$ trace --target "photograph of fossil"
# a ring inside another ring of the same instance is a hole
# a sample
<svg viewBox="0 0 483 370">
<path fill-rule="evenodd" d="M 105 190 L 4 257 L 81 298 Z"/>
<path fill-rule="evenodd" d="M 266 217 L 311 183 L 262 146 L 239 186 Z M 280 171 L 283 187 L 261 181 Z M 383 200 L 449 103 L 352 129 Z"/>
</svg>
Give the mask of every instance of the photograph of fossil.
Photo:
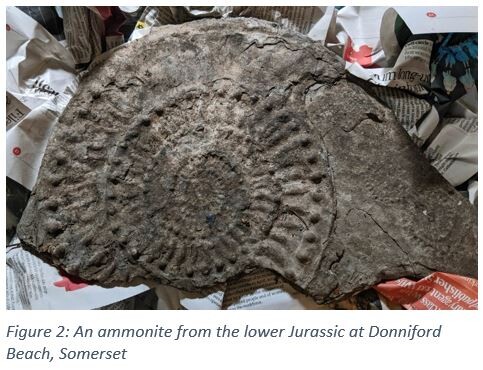
<svg viewBox="0 0 483 370">
<path fill-rule="evenodd" d="M 93 284 L 101 287 L 164 286 L 201 294 L 259 271 L 270 271 L 319 305 L 341 302 L 385 282 L 403 278 L 418 280 L 439 272 L 477 279 L 477 209 L 423 152 L 424 147 L 404 124 L 404 112 L 379 93 L 377 88 L 347 72 L 344 60 L 322 43 L 300 32 L 248 14 L 240 17 L 210 17 L 154 27 L 150 33 L 104 53 L 81 72 L 78 87 L 51 131 L 37 178 L 14 231 L 21 247 L 78 284 Z M 345 52 L 351 58 L 362 51 L 353 50 Z"/>
<path fill-rule="evenodd" d="M 161 28 L 145 38 L 120 49 L 94 67 L 83 80 L 52 134 L 36 185 L 17 230 L 22 245 L 72 275 L 103 285 L 125 285 L 133 282 L 160 283 L 191 291 L 209 287 L 258 268 L 272 269 L 321 303 L 342 299 L 382 281 L 406 276 L 419 277 L 441 270 L 473 277 L 477 274 L 475 209 L 427 163 L 389 111 L 362 89 L 345 78 L 343 66 L 325 47 L 299 34 L 279 29 L 268 22 L 252 19 L 205 20 Z"/>
</svg>

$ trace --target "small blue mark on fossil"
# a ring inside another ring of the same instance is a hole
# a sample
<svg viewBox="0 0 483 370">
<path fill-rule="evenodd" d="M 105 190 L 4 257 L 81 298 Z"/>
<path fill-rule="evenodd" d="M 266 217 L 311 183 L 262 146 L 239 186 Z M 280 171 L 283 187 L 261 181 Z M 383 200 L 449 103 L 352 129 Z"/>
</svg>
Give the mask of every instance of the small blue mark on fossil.
<svg viewBox="0 0 483 370">
<path fill-rule="evenodd" d="M 216 215 L 211 213 L 207 213 L 206 218 L 206 222 L 209 223 L 207 224 L 211 226 L 215 223 L 216 217 Z"/>
</svg>

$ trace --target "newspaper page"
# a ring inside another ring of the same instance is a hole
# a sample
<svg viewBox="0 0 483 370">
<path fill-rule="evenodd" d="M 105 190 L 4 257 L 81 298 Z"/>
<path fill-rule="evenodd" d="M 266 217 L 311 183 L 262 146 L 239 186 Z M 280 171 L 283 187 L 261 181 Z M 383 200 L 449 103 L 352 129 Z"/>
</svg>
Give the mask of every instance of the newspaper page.
<svg viewBox="0 0 483 370">
<path fill-rule="evenodd" d="M 71 53 L 74 58 L 76 65 L 86 64 L 90 62 L 98 55 L 102 54 L 102 41 L 101 36 L 104 31 L 104 26 L 100 17 L 94 12 L 87 7 L 83 6 L 70 6 L 66 7 L 62 7 L 62 13 L 64 24 L 64 32 L 67 44 L 67 50 Z"/>
<path fill-rule="evenodd" d="M 372 92 L 387 106 L 391 109 L 398 121 L 407 132 L 415 143 L 419 146 L 423 145 L 438 124 L 439 120 L 439 116 L 437 112 L 430 103 L 404 90 L 390 87 L 372 86 L 367 88 Z"/>
<path fill-rule="evenodd" d="M 430 60 L 433 42 L 428 38 L 428 34 L 455 32 L 477 32 L 477 20 L 475 8 L 469 7 L 455 7 L 450 9 L 446 7 L 396 7 L 392 9 L 385 7 L 344 7 L 338 14 L 337 21 L 341 26 L 343 31 L 338 37 L 347 46 L 343 57 L 347 60 L 346 68 L 350 73 L 364 80 L 383 86 L 405 88 L 418 93 L 427 92 L 421 85 L 430 82 Z M 413 39 L 406 43 L 399 53 L 394 65 L 385 65 L 384 60 L 392 62 L 391 53 L 395 47 L 393 42 L 395 35 L 395 27 L 394 23 L 396 15 L 400 15 L 411 31 Z M 382 46 L 381 40 L 385 40 L 386 52 Z"/>
<path fill-rule="evenodd" d="M 184 309 L 195 310 L 221 310 L 223 303 L 224 293 L 226 289 L 226 285 L 213 290 L 212 292 L 208 292 L 204 294 L 197 294 L 186 292 L 180 292 L 178 295 L 179 299 L 179 303 Z"/>
<path fill-rule="evenodd" d="M 13 95 L 7 91 L 6 94 L 6 127 L 7 131 L 25 118 L 25 117 L 31 110 L 18 99 Z"/>
<path fill-rule="evenodd" d="M 380 32 L 382 17 L 388 7 L 373 6 L 375 7 L 365 6 L 361 7 L 344 7 L 338 11 L 336 23 L 335 38 L 343 47 L 343 57 L 347 61 L 346 68 L 350 68 L 352 64 L 356 64 L 362 67 L 384 66 L 385 62 L 385 55 L 380 42 Z M 329 43 L 328 47 L 334 50 L 334 45 Z"/>
<path fill-rule="evenodd" d="M 406 278 L 396 280 L 377 285 L 376 290 L 391 301 L 400 304 L 407 309 L 442 310 L 474 310 L 478 309 L 478 280 L 440 272 L 436 272 L 416 282 Z"/>
<path fill-rule="evenodd" d="M 466 33 L 477 32 L 478 26 L 477 7 L 452 6 L 420 7 L 396 6 L 394 8 L 411 30 L 413 34 L 445 33 L 451 30 L 450 32 Z"/>
<path fill-rule="evenodd" d="M 119 7 L 115 6 L 69 6 L 61 8 L 61 12 L 64 22 L 64 31 L 66 38 L 67 49 L 71 52 L 76 62 L 76 66 L 81 69 L 87 66 L 96 57 L 104 52 L 120 45 L 124 43 L 124 36 L 119 29 L 126 20 L 126 17 Z"/>
<path fill-rule="evenodd" d="M 207 294 L 194 294 L 178 291 L 175 293 L 179 299 L 180 305 L 186 309 L 193 310 L 242 310 L 246 309 L 255 310 L 284 309 L 284 310 L 315 309 L 356 309 L 357 305 L 355 299 L 348 299 L 344 301 L 328 305 L 322 305 L 318 304 L 310 297 L 297 290 L 278 275 L 268 270 L 258 270 L 250 274 L 242 276 L 235 281 L 230 282 L 226 284 L 226 288 L 214 291 Z M 166 292 L 165 287 L 159 287 L 157 290 L 159 301 L 158 305 L 165 307 L 170 298 L 166 298 Z M 172 304 L 170 307 L 175 308 Z"/>
<path fill-rule="evenodd" d="M 367 51 L 363 54 L 357 54 L 357 57 L 353 57 L 354 53 L 351 54 L 345 53 L 346 65 L 346 70 L 354 76 L 378 85 L 404 89 L 420 94 L 425 94 L 429 91 L 423 86 L 429 84 L 430 80 L 430 65 L 431 53 L 433 46 L 433 41 L 427 39 L 421 38 L 412 40 L 405 44 L 400 53 L 393 67 L 377 68 L 365 68 L 359 61 L 367 65 L 369 62 L 366 57 L 371 51 Z"/>
<path fill-rule="evenodd" d="M 235 281 L 228 284 L 224 292 L 220 291 L 210 294 L 201 301 L 197 299 L 183 298 L 180 302 L 186 309 L 226 309 L 230 310 L 249 309 L 315 309 L 319 306 L 310 298 L 297 291 L 288 284 L 283 281 L 280 277 L 269 271 L 262 270 L 243 276 Z"/>
<path fill-rule="evenodd" d="M 279 308 L 288 309 L 320 309 L 324 307 L 316 304 L 313 299 L 297 291 L 279 276 L 269 271 L 263 270 L 248 275 L 228 285 L 223 298 L 223 304 L 222 308 L 230 310 L 249 309 L 275 309 Z"/>
<path fill-rule="evenodd" d="M 55 123 L 75 91 L 77 81 L 75 74 L 74 61 L 70 53 L 51 35 L 35 21 L 14 7 L 7 7 L 6 14 L 7 27 L 6 40 L 6 60 L 7 67 L 6 86 L 7 92 L 6 175 L 31 190 L 35 182 L 49 135 Z"/>
<path fill-rule="evenodd" d="M 146 286 L 105 288 L 95 285 L 88 285 L 82 282 L 72 280 L 67 276 L 61 275 L 57 269 L 47 264 L 37 257 L 21 248 L 13 246 L 7 248 L 7 267 L 6 294 L 7 309 L 11 310 L 16 309 L 28 310 L 33 309 L 95 309 L 136 295 L 150 289 Z M 12 244 L 18 243 L 18 238 Z"/>
<path fill-rule="evenodd" d="M 425 153 L 431 163 L 452 185 L 456 186 L 461 184 L 478 172 L 478 122 L 476 118 L 447 118 L 442 121 L 441 130 L 426 150 Z"/>
</svg>

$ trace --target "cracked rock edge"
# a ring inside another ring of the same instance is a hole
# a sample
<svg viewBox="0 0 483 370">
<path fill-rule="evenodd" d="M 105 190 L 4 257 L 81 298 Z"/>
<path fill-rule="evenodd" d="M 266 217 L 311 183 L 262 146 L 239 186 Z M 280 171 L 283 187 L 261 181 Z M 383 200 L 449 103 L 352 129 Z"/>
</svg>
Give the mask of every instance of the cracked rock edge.
<svg viewBox="0 0 483 370">
<path fill-rule="evenodd" d="M 17 230 L 23 246 L 70 274 L 104 286 L 127 285 L 141 282 L 166 284 L 190 291 L 202 290 L 258 268 L 272 269 L 320 303 L 337 301 L 384 280 L 407 276 L 420 278 L 435 270 L 476 277 L 477 271 L 476 217 L 474 208 L 445 181 L 426 161 L 388 110 L 344 77 L 344 66 L 327 48 L 299 34 L 283 30 L 270 23 L 252 19 L 201 20 L 176 26 L 162 26 L 147 36 L 118 49 L 91 68 L 54 129 L 45 154 L 37 182 Z"/>
</svg>

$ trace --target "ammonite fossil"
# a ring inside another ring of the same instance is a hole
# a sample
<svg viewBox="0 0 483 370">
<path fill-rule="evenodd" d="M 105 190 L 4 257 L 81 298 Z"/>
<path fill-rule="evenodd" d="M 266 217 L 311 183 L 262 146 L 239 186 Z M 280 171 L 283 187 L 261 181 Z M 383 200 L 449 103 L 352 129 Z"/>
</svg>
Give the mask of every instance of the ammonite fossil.
<svg viewBox="0 0 483 370">
<path fill-rule="evenodd" d="M 251 19 L 205 20 L 162 27 L 116 51 L 92 68 L 83 80 L 52 134 L 36 185 L 17 231 L 23 245 L 68 273 L 89 281 L 109 286 L 130 284 L 135 281 L 166 284 L 191 291 L 203 289 L 258 268 L 272 269 L 321 303 L 337 300 L 385 280 L 403 276 L 422 277 L 435 270 L 474 276 L 477 272 L 476 218 L 474 208 L 430 166 L 386 108 L 345 78 L 343 64 L 320 43 L 267 22 Z"/>
</svg>

